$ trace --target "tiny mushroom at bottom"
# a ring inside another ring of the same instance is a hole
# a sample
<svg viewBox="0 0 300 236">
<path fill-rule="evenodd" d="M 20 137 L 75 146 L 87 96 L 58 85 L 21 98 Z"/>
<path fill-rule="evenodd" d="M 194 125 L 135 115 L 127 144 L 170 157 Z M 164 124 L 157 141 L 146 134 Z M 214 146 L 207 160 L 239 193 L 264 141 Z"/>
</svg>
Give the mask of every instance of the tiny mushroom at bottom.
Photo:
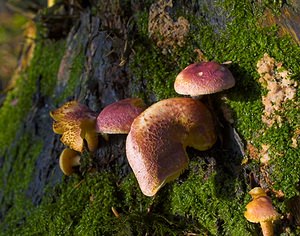
<svg viewBox="0 0 300 236">
<path fill-rule="evenodd" d="M 246 206 L 246 210 L 244 213 L 245 218 L 249 221 L 253 223 L 260 223 L 262 230 L 264 236 L 272 236 L 274 235 L 273 230 L 273 222 L 281 216 L 278 213 L 274 208 L 271 200 L 267 195 L 263 189 L 259 187 L 255 187 L 248 193 L 252 196 L 253 200 L 249 203 Z"/>
<path fill-rule="evenodd" d="M 214 124 L 212 116 L 210 112 L 202 102 L 191 98 L 170 98 L 158 102 L 149 107 L 136 118 L 133 122 L 126 141 L 126 153 L 128 161 L 137 179 L 142 192 L 148 196 L 153 196 L 166 183 L 178 177 L 185 169 L 188 165 L 188 157 L 185 148 L 189 146 L 199 150 L 206 150 L 212 147 L 216 141 L 216 136 Z"/>
<path fill-rule="evenodd" d="M 80 157 L 79 153 L 71 149 L 67 148 L 65 148 L 62 152 L 59 158 L 59 164 L 60 168 L 64 174 L 68 176 L 74 173 L 74 168 L 80 165 Z"/>
</svg>

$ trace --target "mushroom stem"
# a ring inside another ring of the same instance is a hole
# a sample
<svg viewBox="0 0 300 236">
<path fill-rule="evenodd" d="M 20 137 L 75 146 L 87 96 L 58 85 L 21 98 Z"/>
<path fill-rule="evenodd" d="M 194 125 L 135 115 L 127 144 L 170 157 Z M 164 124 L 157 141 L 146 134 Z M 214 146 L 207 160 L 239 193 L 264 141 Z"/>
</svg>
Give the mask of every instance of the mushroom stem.
<svg viewBox="0 0 300 236">
<path fill-rule="evenodd" d="M 85 140 L 86 140 L 89 151 L 94 152 L 98 147 L 98 136 L 96 132 L 87 132 L 85 136 Z"/>
<path fill-rule="evenodd" d="M 260 222 L 260 223 L 262 230 L 263 236 L 272 236 L 274 235 L 273 230 L 273 225 L 272 221 L 264 221 Z"/>
<path fill-rule="evenodd" d="M 196 95 L 194 96 L 190 96 L 194 99 L 199 100 L 203 98 L 203 95 Z"/>
</svg>

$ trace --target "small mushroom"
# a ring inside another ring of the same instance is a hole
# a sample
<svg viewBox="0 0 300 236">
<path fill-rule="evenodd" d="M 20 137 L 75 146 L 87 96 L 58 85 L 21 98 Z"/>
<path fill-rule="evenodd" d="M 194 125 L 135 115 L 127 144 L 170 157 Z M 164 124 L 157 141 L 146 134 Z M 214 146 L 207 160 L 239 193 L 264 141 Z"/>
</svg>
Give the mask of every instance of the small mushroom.
<svg viewBox="0 0 300 236">
<path fill-rule="evenodd" d="M 202 102 L 189 98 L 170 98 L 158 102 L 149 107 L 134 120 L 126 140 L 126 153 L 128 161 L 137 179 L 142 192 L 147 196 L 153 196 L 166 183 L 178 177 L 185 169 L 188 165 L 188 157 L 185 148 L 189 146 L 199 150 L 206 150 L 212 147 L 216 140 L 216 136 L 215 129 L 211 113 Z"/>
<path fill-rule="evenodd" d="M 65 104 L 61 107 L 49 113 L 54 120 L 53 127 L 53 131 L 58 134 L 62 134 L 61 141 L 67 146 L 76 151 L 81 152 L 83 151 L 84 143 L 84 139 L 86 140 L 87 144 L 89 150 L 92 151 L 96 150 L 98 146 L 98 136 L 96 132 L 96 114 L 92 111 L 86 106 L 76 101 L 70 101 Z"/>
<path fill-rule="evenodd" d="M 74 174 L 74 169 L 75 167 L 80 165 L 80 155 L 75 151 L 71 149 L 67 148 L 65 148 L 61 154 L 59 158 L 59 164 L 60 168 L 65 175 L 70 176 L 73 172 Z"/>
<path fill-rule="evenodd" d="M 259 187 L 254 187 L 249 193 L 252 197 L 253 198 L 251 202 L 246 205 L 246 210 L 244 213 L 245 218 L 249 221 L 253 223 L 260 223 L 262 230 L 264 236 L 272 236 L 274 235 L 273 230 L 273 221 L 274 221 L 279 218 L 280 215 L 278 213 L 274 208 L 271 200 L 267 195 L 263 189 Z"/>
<path fill-rule="evenodd" d="M 105 107 L 100 113 L 97 118 L 97 122 L 96 129 L 98 133 L 105 134 L 128 134 L 130 130 L 131 125 L 133 121 L 141 112 L 145 110 L 146 106 L 142 99 L 138 98 L 128 98 L 113 103 Z"/>
<path fill-rule="evenodd" d="M 175 81 L 174 86 L 175 91 L 179 94 L 185 95 L 189 95 L 193 97 L 219 92 L 230 88 L 235 85 L 235 80 L 231 72 L 225 66 L 214 61 L 205 62 L 195 63 L 188 66 L 178 74 Z"/>
</svg>

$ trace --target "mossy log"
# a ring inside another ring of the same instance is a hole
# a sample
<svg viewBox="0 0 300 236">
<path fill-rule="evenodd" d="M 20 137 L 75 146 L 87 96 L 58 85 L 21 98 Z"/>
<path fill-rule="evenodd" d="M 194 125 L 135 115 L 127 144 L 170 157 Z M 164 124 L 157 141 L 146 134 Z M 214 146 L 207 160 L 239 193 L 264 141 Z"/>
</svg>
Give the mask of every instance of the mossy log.
<svg viewBox="0 0 300 236">
<path fill-rule="evenodd" d="M 259 83 L 256 62 L 267 52 L 287 68 L 295 81 L 299 81 L 300 71 L 299 63 L 300 59 L 299 39 L 298 18 L 292 19 L 286 12 L 299 10 L 295 4 L 289 5 L 275 1 L 243 2 L 233 0 L 219 1 L 169 1 L 168 6 L 159 8 L 159 20 L 165 19 L 172 29 L 176 28 L 183 16 L 188 24 L 188 34 L 170 44 L 170 34 L 165 43 L 157 43 L 165 37 L 149 37 L 148 17 L 153 1 L 76 1 L 61 1 L 51 7 L 41 10 L 36 16 L 37 33 L 33 58 L 28 66 L 18 73 L 18 77 L 13 89 L 8 92 L 0 109 L 0 169 L 0 220 L 1 235 L 113 235 L 117 234 L 124 235 L 258 235 L 261 229 L 245 220 L 243 213 L 249 200 L 248 191 L 255 186 L 261 186 L 266 190 L 282 217 L 275 225 L 275 233 L 295 235 L 300 233 L 298 208 L 292 204 L 299 204 L 300 155 L 298 146 L 299 132 L 299 89 L 294 100 L 284 105 L 283 124 L 269 128 L 261 120 L 263 110 L 262 97 L 266 91 Z M 81 156 L 82 160 L 78 173 L 68 177 L 64 177 L 58 166 L 58 157 L 64 148 L 59 136 L 52 131 L 52 121 L 48 113 L 68 101 L 76 100 L 86 105 L 95 112 L 99 112 L 107 105 L 124 98 L 135 97 L 143 98 L 148 105 L 165 98 L 179 96 L 173 89 L 174 77 L 188 64 L 199 61 L 199 49 L 207 59 L 220 62 L 231 61 L 228 67 L 236 78 L 236 87 L 223 93 L 213 95 L 202 100 L 214 112 L 218 134 L 218 142 L 210 150 L 202 152 L 190 148 L 186 149 L 190 159 L 189 167 L 180 177 L 160 190 L 153 199 L 142 194 L 128 164 L 125 153 L 126 135 L 111 135 L 107 141 L 99 136 L 100 147 L 95 153 L 83 152 Z M 262 165 L 260 161 L 262 148 L 268 143 L 272 159 L 268 165 Z M 273 25 L 282 23 L 291 26 L 284 37 Z M 276 15 L 280 10 L 287 14 Z M 292 139 L 296 147 L 291 147 Z"/>
</svg>

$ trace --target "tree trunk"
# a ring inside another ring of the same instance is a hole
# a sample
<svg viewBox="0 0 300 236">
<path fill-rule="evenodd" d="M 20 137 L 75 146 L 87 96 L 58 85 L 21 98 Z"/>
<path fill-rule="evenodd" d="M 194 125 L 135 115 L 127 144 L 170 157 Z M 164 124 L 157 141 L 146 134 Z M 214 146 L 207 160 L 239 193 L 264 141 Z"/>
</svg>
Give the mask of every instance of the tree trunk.
<svg viewBox="0 0 300 236">
<path fill-rule="evenodd" d="M 19 191 L 36 206 L 41 204 L 47 188 L 55 186 L 62 181 L 63 175 L 58 166 L 58 158 L 64 146 L 60 141 L 60 136 L 54 133 L 52 129 L 52 121 L 48 113 L 68 101 L 75 100 L 86 105 L 95 112 L 99 112 L 106 106 L 116 101 L 135 96 L 139 91 L 149 106 L 161 98 L 147 87 L 152 82 L 138 79 L 131 69 L 130 64 L 136 56 L 134 45 L 141 42 L 145 44 L 145 50 L 159 51 L 157 45 L 148 38 L 141 37 L 138 27 L 139 17 L 145 16 L 137 14 L 151 7 L 148 1 L 137 2 L 133 1 L 91 1 L 84 3 L 85 1 L 64 1 L 37 15 L 36 20 L 38 24 L 46 25 L 46 33 L 37 39 L 44 41 L 65 41 L 63 56 L 59 63 L 55 84 L 49 83 L 49 88 L 43 87 L 47 78 L 40 74 L 36 75 L 34 85 L 35 91 L 30 95 L 32 104 L 23 118 L 12 141 L 9 145 L 1 146 L 0 153 L 0 167 L 2 171 L 0 175 L 3 181 L 0 192 L 0 219 L 3 220 L 14 205 Z M 219 96 L 215 96 L 212 100 L 211 107 L 217 117 L 219 140 L 213 148 L 206 152 L 199 152 L 188 149 L 188 153 L 192 156 L 192 160 L 203 157 L 202 164 L 186 172 L 176 186 L 184 183 L 185 179 L 202 168 L 206 171 L 203 177 L 204 181 L 212 177 L 211 173 L 221 173 L 214 176 L 214 189 L 210 189 L 215 199 L 220 200 L 219 204 L 229 201 L 234 201 L 234 197 L 244 197 L 237 200 L 239 204 L 247 198 L 247 190 L 255 185 L 262 183 L 272 189 L 272 184 L 258 181 L 261 177 L 259 165 L 242 165 L 242 159 L 245 155 L 244 145 L 248 140 L 242 140 L 233 124 L 229 122 L 220 106 Z M 132 172 L 126 160 L 125 149 L 126 135 L 116 135 L 107 141 L 99 137 L 100 142 L 98 150 L 92 154 L 83 153 L 89 157 L 81 167 L 82 175 L 87 171 L 94 170 L 100 172 L 104 170 L 113 172 L 116 165 L 120 167 L 117 174 L 121 180 Z M 220 34 L 232 20 L 232 16 L 225 11 L 219 14 L 220 7 L 212 1 L 174 1 L 173 7 L 167 9 L 168 14 L 177 16 L 178 12 L 192 15 L 200 18 L 212 27 L 217 41 Z M 202 230 L 207 232 L 218 233 L 229 233 L 222 227 L 230 227 L 233 214 L 227 223 L 224 219 L 218 220 L 212 217 L 220 217 L 224 212 L 230 214 L 228 209 L 212 212 L 205 212 L 203 221 L 195 223 L 196 227 L 190 225 L 200 217 L 190 220 L 196 213 L 190 208 L 185 209 L 181 211 L 190 211 L 184 217 L 181 213 L 159 217 L 158 222 L 162 222 L 172 229 L 178 227 L 166 218 L 169 217 L 177 223 L 182 220 L 198 233 Z M 9 186 L 13 181 L 15 169 L 24 161 L 24 167 L 32 169 L 23 187 L 20 175 L 20 186 L 16 186 L 15 190 L 11 190 Z M 297 32 L 293 35 L 295 42 L 299 43 L 299 25 L 291 24 L 292 20 L 288 17 L 289 32 Z M 234 63 L 232 67 L 238 71 L 240 86 L 247 89 L 248 84 L 242 84 L 243 76 L 248 74 Z M 181 65 L 176 59 L 177 52 L 170 56 L 170 64 L 179 63 L 167 72 L 170 74 Z M 280 23 L 280 17 L 272 18 L 267 11 L 269 21 L 262 24 Z M 13 101 L 18 102 L 18 96 L 16 100 L 9 98 L 4 106 L 14 106 Z M 158 197 L 157 209 L 164 204 L 164 199 Z M 172 190 L 168 189 L 163 193 L 167 203 L 169 194 Z M 151 212 L 152 203 L 147 207 L 146 220 Z M 196 56 L 192 54 L 186 61 L 193 62 Z M 228 197 L 228 185 L 233 192 L 234 196 Z M 237 227 L 247 223 L 241 218 Z M 27 165 L 27 155 L 34 161 Z M 173 210 L 167 204 L 162 210 Z M 252 228 L 245 226 L 245 232 L 249 233 Z M 161 90 L 168 83 L 162 80 Z M 21 218 L 16 224 L 22 224 L 25 220 Z M 195 205 L 201 202 L 200 198 L 194 201 Z M 44 91 L 53 90 L 51 96 Z M 158 52 L 161 57 L 166 58 L 164 53 Z M 132 222 L 138 225 L 140 218 Z M 221 193 L 215 193 L 217 189 L 222 189 Z M 197 45 L 207 45 L 202 41 Z M 180 224 L 180 232 L 185 232 Z M 208 230 L 211 225 L 216 229 Z M 221 197 L 223 193 L 229 198 Z M 128 215 L 132 209 L 128 207 Z M 147 227 L 147 233 L 152 232 Z"/>
</svg>

